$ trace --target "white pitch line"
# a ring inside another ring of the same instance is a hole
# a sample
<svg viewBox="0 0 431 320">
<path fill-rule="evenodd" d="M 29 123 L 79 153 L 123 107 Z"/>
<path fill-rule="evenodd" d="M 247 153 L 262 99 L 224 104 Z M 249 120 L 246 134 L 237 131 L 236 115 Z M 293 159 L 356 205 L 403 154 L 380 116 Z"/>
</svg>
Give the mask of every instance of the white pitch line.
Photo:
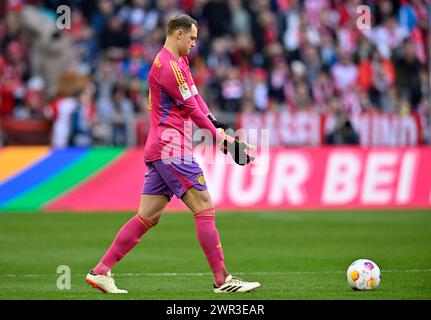
<svg viewBox="0 0 431 320">
<path fill-rule="evenodd" d="M 287 271 L 285 272 L 236 272 L 235 275 L 290 275 L 313 274 L 341 274 L 347 271 Z M 122 277 L 141 276 L 167 277 L 184 276 L 208 276 L 213 275 L 210 273 L 119 273 L 118 275 Z M 431 269 L 406 269 L 402 270 L 382 270 L 382 273 L 410 273 L 431 272 Z M 54 276 L 58 276 L 58 274 L 0 274 L 0 277 L 39 277 Z M 75 274 L 72 276 L 82 276 L 82 274 Z"/>
</svg>

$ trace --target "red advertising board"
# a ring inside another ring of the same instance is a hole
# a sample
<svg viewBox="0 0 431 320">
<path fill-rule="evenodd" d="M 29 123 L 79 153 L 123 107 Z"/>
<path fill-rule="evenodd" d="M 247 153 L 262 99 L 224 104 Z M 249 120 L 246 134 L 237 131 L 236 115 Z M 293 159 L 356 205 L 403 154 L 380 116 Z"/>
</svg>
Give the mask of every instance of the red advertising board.
<svg viewBox="0 0 431 320">
<path fill-rule="evenodd" d="M 317 147 L 315 148 L 273 148 L 264 153 L 257 152 L 257 159 L 253 164 L 243 167 L 234 164 L 230 159 L 218 151 L 212 159 L 201 157 L 199 152 L 195 155 L 204 170 L 206 181 L 217 209 L 226 210 L 334 209 L 389 208 L 431 208 L 431 147 L 409 148 L 345 148 Z M 139 203 L 139 196 L 144 178 L 143 149 L 130 151 L 108 168 L 90 179 L 82 185 L 47 206 L 45 210 L 101 211 L 136 210 Z M 175 198 L 169 205 L 168 210 L 186 210 L 185 206 Z"/>
<path fill-rule="evenodd" d="M 268 112 L 263 114 L 259 113 L 244 113 L 240 115 L 237 127 L 242 128 L 247 132 L 247 139 L 254 144 L 261 145 L 261 139 L 260 135 L 252 135 L 253 131 L 261 132 L 264 129 L 270 130 L 270 142 L 271 146 L 314 146 L 324 145 L 328 135 L 336 126 L 336 118 L 331 114 L 326 115 L 311 111 L 304 111 L 290 112 L 285 110 L 278 113 Z M 422 140 L 422 130 L 420 118 L 418 114 L 405 115 L 397 115 L 373 112 L 365 112 L 352 115 L 350 119 L 354 128 L 359 135 L 360 145 L 364 147 L 413 147 L 421 144 Z"/>
<path fill-rule="evenodd" d="M 211 193 L 217 205 L 222 208 L 284 209 L 289 208 L 307 209 L 332 208 L 355 208 L 400 207 L 431 208 L 431 148 L 390 149 L 335 148 L 300 148 L 296 149 L 271 149 L 268 155 L 261 155 L 262 165 L 243 167 L 231 165 L 212 165 L 204 166 Z"/>
</svg>

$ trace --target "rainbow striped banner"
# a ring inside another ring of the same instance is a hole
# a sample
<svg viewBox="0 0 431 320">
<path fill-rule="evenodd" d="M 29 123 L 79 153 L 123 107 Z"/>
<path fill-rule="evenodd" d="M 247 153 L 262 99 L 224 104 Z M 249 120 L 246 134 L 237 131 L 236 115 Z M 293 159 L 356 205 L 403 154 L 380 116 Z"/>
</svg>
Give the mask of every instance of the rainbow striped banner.
<svg viewBox="0 0 431 320">
<path fill-rule="evenodd" d="M 55 205 L 58 199 L 63 204 L 71 192 L 78 193 L 80 188 L 102 172 L 106 170 L 122 156 L 126 153 L 125 149 L 115 148 L 100 148 L 50 149 L 46 147 L 7 147 L 0 150 L 0 212 L 30 211 L 59 210 L 67 209 L 67 206 L 62 208 Z"/>
<path fill-rule="evenodd" d="M 106 147 L 51 149 L 47 147 L 5 147 L 0 150 L 0 213 L 23 212 L 123 212 L 135 211 L 138 207 L 146 170 L 144 158 L 144 150 L 140 148 L 124 148 Z M 184 210 L 187 208 L 177 199 L 173 199 L 169 205 L 168 210 Z"/>
</svg>

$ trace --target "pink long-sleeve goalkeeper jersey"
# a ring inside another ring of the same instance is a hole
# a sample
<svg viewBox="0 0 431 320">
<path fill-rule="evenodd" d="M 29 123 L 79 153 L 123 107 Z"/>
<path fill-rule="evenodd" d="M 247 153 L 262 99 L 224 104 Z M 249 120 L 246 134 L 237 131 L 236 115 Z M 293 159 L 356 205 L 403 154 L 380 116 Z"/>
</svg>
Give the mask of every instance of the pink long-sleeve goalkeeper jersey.
<svg viewBox="0 0 431 320">
<path fill-rule="evenodd" d="M 150 117 L 150 131 L 145 146 L 145 161 L 149 162 L 172 157 L 190 155 L 192 151 L 191 148 L 192 126 L 190 120 L 194 122 L 199 128 L 209 130 L 213 137 L 217 137 L 216 141 L 221 141 L 223 134 L 217 131 L 211 122 L 206 116 L 209 112 L 208 107 L 198 93 L 190 72 L 189 63 L 187 57 L 176 58 L 170 51 L 163 47 L 156 56 L 149 74 L 149 94 L 148 105 Z"/>
</svg>

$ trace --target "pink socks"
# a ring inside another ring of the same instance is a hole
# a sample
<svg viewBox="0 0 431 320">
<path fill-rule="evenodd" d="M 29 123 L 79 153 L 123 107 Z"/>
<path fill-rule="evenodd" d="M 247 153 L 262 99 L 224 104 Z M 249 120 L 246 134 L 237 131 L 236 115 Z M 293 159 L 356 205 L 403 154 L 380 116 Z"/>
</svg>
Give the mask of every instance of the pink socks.
<svg viewBox="0 0 431 320">
<path fill-rule="evenodd" d="M 110 271 L 118 261 L 119 261 L 137 244 L 138 244 L 143 234 L 147 232 L 151 228 L 156 225 L 149 220 L 136 215 L 126 223 L 120 230 L 111 246 L 94 269 L 93 268 L 93 272 L 98 275 L 106 275 L 108 271 Z"/>
<path fill-rule="evenodd" d="M 218 232 L 215 225 L 215 210 L 212 208 L 194 214 L 197 237 L 200 244 L 205 254 L 211 269 L 214 275 L 215 286 L 219 286 L 225 283 L 225 279 L 229 275 L 225 267 L 223 253 Z M 93 270 L 94 274 L 105 275 L 135 246 L 140 242 L 141 236 L 156 224 L 148 220 L 137 215 L 131 219 L 122 227 L 108 250 L 97 265 Z"/>
<path fill-rule="evenodd" d="M 223 285 L 228 274 L 223 261 L 223 253 L 218 232 L 215 225 L 215 212 L 214 208 L 211 208 L 195 213 L 195 223 L 198 240 L 207 258 L 209 264 L 213 273 L 216 286 Z"/>
</svg>

